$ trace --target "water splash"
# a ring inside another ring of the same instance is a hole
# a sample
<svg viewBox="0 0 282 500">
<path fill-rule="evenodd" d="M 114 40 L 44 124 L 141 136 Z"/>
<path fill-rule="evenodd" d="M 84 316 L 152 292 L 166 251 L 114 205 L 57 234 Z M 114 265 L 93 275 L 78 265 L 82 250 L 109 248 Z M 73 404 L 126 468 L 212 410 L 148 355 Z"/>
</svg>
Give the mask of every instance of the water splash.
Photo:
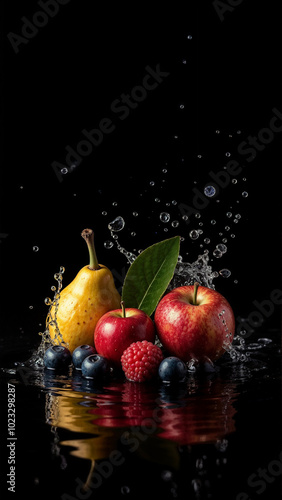
<svg viewBox="0 0 282 500">
<path fill-rule="evenodd" d="M 239 335 L 235 336 L 232 340 L 233 335 L 228 326 L 224 316 L 225 312 L 223 309 L 218 315 L 224 325 L 224 329 L 226 333 L 225 339 L 223 343 L 223 347 L 233 361 L 238 362 L 244 362 L 248 360 L 248 355 L 241 352 L 241 350 L 245 344 L 245 340 Z M 238 342 L 238 345 L 235 344 Z"/>
<path fill-rule="evenodd" d="M 24 365 L 33 369 L 41 369 L 44 365 L 43 359 L 46 351 L 50 345 L 55 344 L 65 344 L 58 325 L 57 318 L 58 307 L 59 303 L 62 286 L 63 274 L 65 272 L 65 268 L 61 265 L 59 273 L 55 273 L 54 277 L 57 282 L 57 287 L 53 285 L 51 289 L 54 293 L 53 299 L 46 297 L 44 302 L 49 308 L 47 315 L 46 322 L 46 327 L 44 331 L 37 334 L 41 337 L 41 342 L 39 346 L 28 360 L 24 364 Z M 53 341 L 51 338 L 49 331 L 49 326 L 53 327 L 55 332 Z"/>
<path fill-rule="evenodd" d="M 191 263 L 183 261 L 183 257 L 179 256 L 178 262 L 175 269 L 174 275 L 169 285 L 168 289 L 171 290 L 174 288 L 181 286 L 192 285 L 196 280 L 201 285 L 215 290 L 215 286 L 212 281 L 217 277 L 218 277 L 218 273 L 213 271 L 212 267 L 209 263 L 209 254 L 208 250 L 204 250 L 203 254 L 199 255 L 195 261 Z"/>
<path fill-rule="evenodd" d="M 108 229 L 109 227 L 110 231 L 115 232 L 121 231 L 125 226 L 125 222 L 123 218 L 124 217 L 118 216 L 113 221 L 108 224 Z"/>
<path fill-rule="evenodd" d="M 178 258 L 173 277 L 167 288 L 168 292 L 177 287 L 193 285 L 197 281 L 201 285 L 215 290 L 214 279 L 220 276 L 227 278 L 231 275 L 231 270 L 224 268 L 218 272 L 213 270 L 210 261 L 208 250 L 204 250 L 203 254 L 198 255 L 197 259 L 192 262 L 185 262 L 180 254 Z M 245 346 L 245 340 L 239 334 L 232 339 L 233 335 L 228 326 L 224 316 L 225 312 L 224 310 L 219 313 L 219 317 L 223 324 L 226 333 L 226 337 L 223 344 L 223 347 L 233 362 L 245 363 L 249 358 L 250 352 Z M 134 262 L 138 255 L 121 246 L 116 235 L 111 229 L 111 235 L 115 242 L 117 248 L 126 258 L 130 265 Z M 193 359 L 187 365 L 189 371 L 197 371 L 198 361 Z M 227 252 L 227 246 L 223 244 L 217 244 L 216 249 L 221 255 Z M 161 347 L 162 345 L 158 339 L 157 344 Z M 215 256 L 215 250 L 212 255 Z M 138 253 L 142 251 L 140 249 Z M 209 365 L 212 367 L 212 363 Z"/>
<path fill-rule="evenodd" d="M 118 216 L 113 221 L 108 224 L 108 228 L 110 231 L 111 236 L 116 245 L 119 252 L 123 254 L 126 258 L 128 263 L 131 264 L 133 263 L 137 256 L 136 254 L 127 250 L 123 247 L 120 244 L 118 240 L 118 235 L 114 233 L 118 232 L 116 231 L 120 231 L 125 228 L 125 223 L 124 219 L 120 216 Z M 108 249 L 113 247 L 113 243 L 111 241 L 107 240 L 104 244 Z M 135 212 L 135 217 L 139 215 Z"/>
</svg>

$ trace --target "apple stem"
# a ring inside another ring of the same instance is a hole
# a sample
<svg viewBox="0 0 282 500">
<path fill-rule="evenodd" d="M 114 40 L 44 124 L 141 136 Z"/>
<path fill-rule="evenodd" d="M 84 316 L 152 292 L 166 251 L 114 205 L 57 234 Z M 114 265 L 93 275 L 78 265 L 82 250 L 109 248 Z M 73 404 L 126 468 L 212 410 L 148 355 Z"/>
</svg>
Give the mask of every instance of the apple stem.
<svg viewBox="0 0 282 500">
<path fill-rule="evenodd" d="M 126 316 L 126 312 L 124 304 L 124 301 L 121 301 L 122 315 L 123 318 L 127 317 Z"/>
<path fill-rule="evenodd" d="M 84 239 L 86 241 L 89 253 L 89 256 L 90 260 L 88 268 L 92 270 L 99 270 L 100 268 L 97 257 L 94 244 L 94 235 L 93 230 L 89 229 L 84 229 L 81 234 L 81 235 Z"/>
<path fill-rule="evenodd" d="M 199 283 L 197 282 L 195 282 L 194 285 L 193 303 L 193 305 L 198 305 L 197 302 L 197 293 L 199 285 Z"/>
</svg>

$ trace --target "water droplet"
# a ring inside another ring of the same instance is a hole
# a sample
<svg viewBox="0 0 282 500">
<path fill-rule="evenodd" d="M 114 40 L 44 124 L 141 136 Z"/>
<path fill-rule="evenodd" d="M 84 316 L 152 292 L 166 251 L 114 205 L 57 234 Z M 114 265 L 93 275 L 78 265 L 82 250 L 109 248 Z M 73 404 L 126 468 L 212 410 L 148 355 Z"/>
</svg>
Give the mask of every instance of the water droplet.
<svg viewBox="0 0 282 500">
<path fill-rule="evenodd" d="M 237 184 L 237 179 L 232 179 L 232 183 L 235 184 Z"/>
<path fill-rule="evenodd" d="M 225 253 L 227 252 L 227 248 L 226 245 L 219 243 L 221 244 L 216 245 L 216 247 L 221 253 Z"/>
<path fill-rule="evenodd" d="M 182 62 L 185 66 L 187 64 L 187 60 L 185 59 L 183 59 Z"/>
<path fill-rule="evenodd" d="M 233 234 L 230 234 L 231 238 L 235 238 L 235 234 L 231 233 Z"/>
<path fill-rule="evenodd" d="M 202 469 L 204 468 L 204 462 L 202 456 L 200 459 L 199 457 L 196 461 L 196 465 L 195 463 L 196 468 L 201 470 Z"/>
<path fill-rule="evenodd" d="M 160 199 L 159 198 L 155 198 L 155 202 L 158 203 L 160 202 Z"/>
<path fill-rule="evenodd" d="M 193 358 L 188 362 L 186 364 L 188 371 L 193 372 L 195 372 L 197 368 L 196 369 L 197 360 Z"/>
<path fill-rule="evenodd" d="M 107 249 L 109 249 L 113 247 L 114 243 L 112 241 L 108 240 L 107 239 L 104 243 L 104 247 Z"/>
<path fill-rule="evenodd" d="M 180 104 L 179 108 L 182 109 L 184 109 L 184 104 Z"/>
<path fill-rule="evenodd" d="M 187 219 L 188 221 L 188 216 L 187 215 L 183 215 L 182 218 L 182 219 L 186 221 Z"/>
<path fill-rule="evenodd" d="M 214 186 L 213 185 L 209 185 L 204 188 L 204 194 L 208 197 L 212 197 L 216 194 L 216 190 Z"/>
<path fill-rule="evenodd" d="M 227 439 L 218 439 L 215 445 L 216 449 L 222 452 L 223 453 L 227 450 L 228 444 L 228 443 Z"/>
<path fill-rule="evenodd" d="M 139 215 L 138 212 L 133 212 L 133 216 L 136 217 Z"/>
<path fill-rule="evenodd" d="M 52 300 L 48 297 L 46 297 L 44 301 L 47 306 L 50 306 L 52 304 Z"/>
<path fill-rule="evenodd" d="M 163 173 L 167 173 L 167 169 L 165 168 L 163 169 L 162 170 Z"/>
<path fill-rule="evenodd" d="M 161 472 L 161 478 L 166 482 L 171 481 L 172 477 L 172 472 L 168 470 L 165 470 Z"/>
<path fill-rule="evenodd" d="M 155 184 L 155 182 L 154 181 L 150 181 L 149 185 L 150 183 L 150 186 L 154 186 Z"/>
<path fill-rule="evenodd" d="M 241 217 L 241 215 L 240 214 L 236 214 L 235 217 L 236 219 L 240 219 Z"/>
<path fill-rule="evenodd" d="M 187 38 L 189 40 L 193 39 L 192 38 L 192 35 L 188 35 Z"/>
<path fill-rule="evenodd" d="M 213 218 L 213 220 L 211 220 L 211 224 L 214 225 L 216 224 L 216 222 Z"/>
<path fill-rule="evenodd" d="M 107 215 L 107 212 L 106 211 L 102 211 L 102 215 L 105 216 Z"/>
<path fill-rule="evenodd" d="M 179 223 L 176 219 L 175 221 L 172 221 L 171 225 L 173 225 L 171 226 L 175 228 L 179 226 Z"/>
<path fill-rule="evenodd" d="M 116 232 L 121 230 L 124 228 L 125 224 L 125 223 L 124 219 L 120 216 L 117 216 L 113 221 L 108 224 L 108 228 L 112 231 Z"/>
<path fill-rule="evenodd" d="M 169 222 L 170 218 L 170 214 L 166 212 L 161 212 L 160 215 L 160 220 L 165 223 Z"/>
<path fill-rule="evenodd" d="M 232 212 L 227 212 L 226 215 L 229 219 L 230 218 L 232 217 Z"/>
<path fill-rule="evenodd" d="M 243 191 L 242 194 L 242 196 L 246 198 L 247 196 L 248 198 L 248 192 L 247 191 Z"/>
<path fill-rule="evenodd" d="M 223 268 L 225 269 L 221 269 L 219 272 L 219 273 L 223 278 L 227 278 L 231 275 L 231 271 L 229 269 Z"/>
<path fill-rule="evenodd" d="M 272 340 L 268 338 L 260 338 L 259 337 L 258 342 L 264 344 L 262 345 L 266 345 L 272 343 Z"/>
<path fill-rule="evenodd" d="M 222 256 L 222 252 L 217 248 L 213 251 L 213 255 L 217 258 L 220 258 Z"/>
<path fill-rule="evenodd" d="M 196 240 L 199 236 L 199 231 L 195 230 L 191 230 L 189 234 L 190 238 L 194 240 Z"/>
<path fill-rule="evenodd" d="M 220 130 L 216 130 L 215 132 L 216 134 L 220 134 Z"/>
<path fill-rule="evenodd" d="M 225 155 L 226 157 L 230 157 L 231 155 L 231 153 L 230 152 L 226 152 Z"/>
<path fill-rule="evenodd" d="M 209 238 L 205 238 L 204 241 L 204 243 L 209 244 L 210 243 L 210 239 Z"/>
<path fill-rule="evenodd" d="M 32 304 L 31 306 L 30 304 L 29 309 L 32 310 L 33 308 Z"/>
<path fill-rule="evenodd" d="M 68 173 L 68 169 L 65 167 L 61 169 L 61 173 L 64 175 L 66 175 Z"/>
<path fill-rule="evenodd" d="M 33 250 L 34 252 L 38 252 L 39 251 L 39 247 L 37 246 L 33 246 Z"/>
<path fill-rule="evenodd" d="M 122 486 L 121 489 L 121 493 L 124 495 L 126 495 L 130 493 L 130 488 L 127 486 Z"/>
<path fill-rule="evenodd" d="M 228 231 L 230 230 L 230 227 L 229 226 L 225 226 L 225 230 Z"/>
<path fill-rule="evenodd" d="M 131 232 L 131 236 L 133 237 L 136 236 L 136 232 Z"/>
<path fill-rule="evenodd" d="M 238 135 L 241 134 L 241 130 L 237 130 L 237 133 Z"/>
</svg>

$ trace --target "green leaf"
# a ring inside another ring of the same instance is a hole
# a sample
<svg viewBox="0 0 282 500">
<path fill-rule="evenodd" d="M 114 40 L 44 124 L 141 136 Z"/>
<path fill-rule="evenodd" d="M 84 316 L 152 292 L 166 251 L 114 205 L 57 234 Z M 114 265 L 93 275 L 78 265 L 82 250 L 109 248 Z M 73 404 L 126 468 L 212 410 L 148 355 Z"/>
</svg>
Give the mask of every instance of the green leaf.
<svg viewBox="0 0 282 500">
<path fill-rule="evenodd" d="M 140 254 L 131 265 L 125 278 L 122 293 L 122 299 L 127 308 L 131 307 L 140 309 L 150 316 L 152 315 L 160 299 L 167 288 L 173 276 L 178 259 L 180 244 L 180 237 L 177 236 L 169 239 L 164 240 L 149 247 Z"/>
</svg>

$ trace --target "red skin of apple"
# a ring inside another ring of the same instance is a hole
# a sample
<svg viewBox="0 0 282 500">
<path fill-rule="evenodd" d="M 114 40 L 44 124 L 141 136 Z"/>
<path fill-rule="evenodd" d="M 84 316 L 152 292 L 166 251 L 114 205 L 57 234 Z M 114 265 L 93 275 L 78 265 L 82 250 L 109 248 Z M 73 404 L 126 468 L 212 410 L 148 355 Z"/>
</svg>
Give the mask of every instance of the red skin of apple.
<svg viewBox="0 0 282 500">
<path fill-rule="evenodd" d="M 207 356 L 211 361 L 218 359 L 225 351 L 222 344 L 227 340 L 232 342 L 234 336 L 235 326 L 235 320 L 233 311 L 228 301 L 218 291 L 201 286 L 198 287 L 197 296 L 197 306 L 193 304 L 194 285 L 178 287 L 174 289 L 162 298 L 156 309 L 154 319 L 158 337 L 166 350 L 172 355 L 176 356 L 186 362 L 195 357 L 200 362 L 205 361 Z M 218 316 L 224 310 L 224 315 Z"/>
<path fill-rule="evenodd" d="M 145 340 L 154 343 L 156 335 L 154 324 L 150 317 L 144 311 L 134 308 L 125 308 L 125 317 L 122 316 L 122 309 L 111 310 L 103 315 L 99 320 L 96 325 L 94 333 L 94 344 L 98 354 L 102 355 L 115 364 L 120 365 L 120 360 L 124 351 L 131 343 Z"/>
</svg>

